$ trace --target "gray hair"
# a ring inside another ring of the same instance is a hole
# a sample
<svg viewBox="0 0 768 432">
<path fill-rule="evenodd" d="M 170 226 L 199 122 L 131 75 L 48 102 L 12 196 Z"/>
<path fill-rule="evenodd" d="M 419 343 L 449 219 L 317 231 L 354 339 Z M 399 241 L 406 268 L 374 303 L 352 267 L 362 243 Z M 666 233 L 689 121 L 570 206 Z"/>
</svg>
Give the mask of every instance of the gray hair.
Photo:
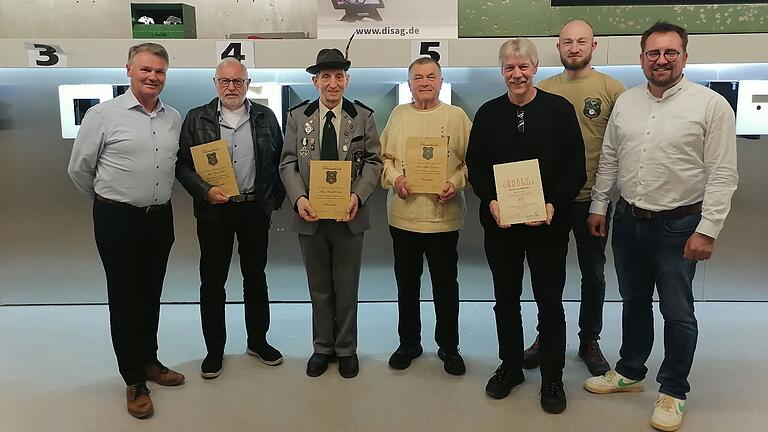
<svg viewBox="0 0 768 432">
<path fill-rule="evenodd" d="M 509 57 L 514 55 L 520 58 L 529 58 L 534 65 L 538 65 L 539 59 L 537 50 L 534 44 L 529 39 L 522 37 L 508 40 L 499 48 L 499 65 L 503 68 L 504 61 Z"/>
<path fill-rule="evenodd" d="M 241 62 L 237 59 L 233 57 L 225 57 L 217 63 L 216 70 L 216 74 L 218 74 L 218 69 L 225 65 L 234 64 L 239 65 L 242 69 L 245 75 L 245 79 L 249 79 L 249 75 L 247 67 Z"/>
<path fill-rule="evenodd" d="M 142 52 L 147 52 L 161 58 L 165 60 L 166 63 L 169 63 L 169 58 L 168 54 L 166 50 L 162 45 L 155 43 L 148 42 L 136 45 L 130 47 L 128 53 L 128 58 L 127 63 L 130 64 L 135 56 L 136 55 Z"/>
<path fill-rule="evenodd" d="M 442 76 L 442 69 L 438 61 L 431 57 L 420 57 L 413 61 L 408 68 L 409 79 L 411 78 L 411 74 L 413 67 L 417 65 L 434 64 L 436 65 L 439 75 Z"/>
</svg>

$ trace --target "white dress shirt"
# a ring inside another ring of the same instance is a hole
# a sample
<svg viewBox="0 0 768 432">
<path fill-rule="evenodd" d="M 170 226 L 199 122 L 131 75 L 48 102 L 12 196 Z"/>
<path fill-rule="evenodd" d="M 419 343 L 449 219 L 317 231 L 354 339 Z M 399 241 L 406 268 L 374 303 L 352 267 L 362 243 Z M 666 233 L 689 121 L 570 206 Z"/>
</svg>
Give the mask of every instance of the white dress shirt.
<svg viewBox="0 0 768 432">
<path fill-rule="evenodd" d="M 325 121 L 325 116 L 328 111 L 332 111 L 335 117 L 331 121 L 335 129 L 337 137 L 337 151 L 341 158 L 342 153 L 341 149 L 338 149 L 338 144 L 341 140 L 340 134 L 340 130 L 342 111 L 342 107 L 343 99 L 332 109 L 327 108 L 321 100 L 319 106 L 320 114 L 320 120 L 318 135 L 319 142 L 322 143 Z"/>
<path fill-rule="evenodd" d="M 591 213 L 606 214 L 612 192 L 615 185 L 623 198 L 637 207 L 652 211 L 668 210 L 702 201 L 702 219 L 695 231 L 714 238 L 719 234 L 730 208 L 731 198 L 737 186 L 737 156 L 734 112 L 724 98 L 708 88 L 689 81 L 684 77 L 679 83 L 665 92 L 661 98 L 654 97 L 645 85 L 632 88 L 620 96 L 611 115 L 604 139 L 595 186 L 592 191 Z"/>
</svg>

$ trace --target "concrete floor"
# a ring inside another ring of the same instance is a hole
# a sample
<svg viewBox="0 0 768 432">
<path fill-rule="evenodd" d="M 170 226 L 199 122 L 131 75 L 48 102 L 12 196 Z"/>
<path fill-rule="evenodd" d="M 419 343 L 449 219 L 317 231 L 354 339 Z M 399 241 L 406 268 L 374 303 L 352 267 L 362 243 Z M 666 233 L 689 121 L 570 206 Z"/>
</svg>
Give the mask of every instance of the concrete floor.
<svg viewBox="0 0 768 432">
<path fill-rule="evenodd" d="M 538 371 L 526 371 L 526 381 L 501 402 L 487 398 L 484 393 L 485 383 L 497 365 L 495 327 L 490 303 L 461 303 L 461 348 L 469 370 L 463 378 L 445 375 L 433 341 L 434 317 L 430 303 L 423 304 L 425 355 L 404 372 L 388 369 L 387 359 L 397 344 L 395 303 L 360 304 L 359 347 L 361 374 L 354 380 L 341 379 L 334 365 L 320 378 L 305 377 L 305 362 L 311 351 L 310 308 L 305 304 L 277 304 L 272 306 L 271 342 L 282 351 L 287 361 L 277 367 L 267 367 L 245 354 L 241 304 L 228 306 L 228 342 L 224 373 L 217 380 L 205 381 L 198 374 L 204 351 L 196 305 L 163 305 L 160 335 L 160 360 L 186 374 L 187 382 L 179 388 L 163 388 L 150 384 L 156 409 L 153 419 L 138 421 L 125 411 L 124 386 L 117 373 L 109 336 L 107 308 L 96 306 L 0 307 L 0 431 L 367 431 L 650 431 L 649 418 L 658 391 L 654 379 L 662 353 L 659 339 L 648 365 L 650 370 L 645 393 L 598 396 L 583 391 L 580 384 L 588 375 L 584 366 L 576 359 L 578 303 L 567 303 L 568 347 L 565 380 L 569 408 L 561 415 L 544 414 L 538 403 Z M 768 303 L 697 303 L 700 337 L 691 380 L 692 387 L 683 431 L 710 432 L 763 431 L 768 423 L 768 376 L 764 373 L 768 350 L 764 335 L 768 322 Z M 607 303 L 602 347 L 612 365 L 616 360 L 620 337 L 620 303 Z M 535 324 L 535 304 L 526 303 L 523 310 L 527 337 L 530 342 Z M 661 320 L 657 316 L 657 335 L 661 335 Z"/>
</svg>

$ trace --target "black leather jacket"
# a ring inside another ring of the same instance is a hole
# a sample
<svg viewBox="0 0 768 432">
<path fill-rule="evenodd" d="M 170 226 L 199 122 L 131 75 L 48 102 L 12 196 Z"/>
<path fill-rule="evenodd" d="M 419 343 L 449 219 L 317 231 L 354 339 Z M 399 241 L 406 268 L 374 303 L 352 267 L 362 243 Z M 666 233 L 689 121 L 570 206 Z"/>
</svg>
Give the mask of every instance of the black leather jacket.
<svg viewBox="0 0 768 432">
<path fill-rule="evenodd" d="M 221 205 L 210 205 L 206 200 L 206 194 L 212 186 L 199 177 L 194 168 L 190 147 L 221 139 L 220 126 L 218 116 L 218 98 L 214 98 L 210 103 L 190 110 L 183 123 L 179 142 L 178 157 L 175 174 L 177 179 L 193 198 L 195 216 L 199 219 L 212 221 L 217 220 Z M 257 166 L 254 193 L 258 196 L 258 201 L 267 216 L 271 214 L 272 210 L 280 208 L 285 196 L 285 190 L 279 176 L 278 168 L 283 145 L 283 137 L 275 114 L 268 107 L 252 102 L 250 102 L 250 123 Z"/>
</svg>

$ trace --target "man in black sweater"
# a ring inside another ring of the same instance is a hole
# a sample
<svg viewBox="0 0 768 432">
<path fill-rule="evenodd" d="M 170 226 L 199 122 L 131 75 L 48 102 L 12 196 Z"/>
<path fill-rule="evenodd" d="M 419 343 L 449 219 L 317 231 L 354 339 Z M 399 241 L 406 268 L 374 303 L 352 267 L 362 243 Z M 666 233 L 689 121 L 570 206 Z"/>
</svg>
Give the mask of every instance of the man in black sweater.
<svg viewBox="0 0 768 432">
<path fill-rule="evenodd" d="M 530 271 L 533 291 L 539 309 L 541 366 L 541 406 L 549 413 L 560 413 L 566 408 L 566 400 L 562 380 L 565 355 L 565 321 L 562 299 L 569 228 L 568 209 L 586 180 L 583 138 L 573 106 L 565 98 L 537 89 L 532 83 L 539 62 L 536 48 L 527 38 L 507 40 L 500 48 L 499 60 L 508 93 L 485 103 L 477 112 L 470 135 L 466 160 L 470 182 L 481 201 L 480 220 L 485 232 L 484 246 L 493 280 L 496 303 L 494 307 L 499 345 L 500 365 L 486 387 L 488 396 L 498 399 L 506 397 L 514 386 L 522 382 L 523 336 L 520 303 L 523 274 L 523 261 L 527 259 Z M 494 165 L 531 159 L 538 159 L 547 213 L 546 220 L 513 225 L 502 225 L 493 172 Z"/>
</svg>

